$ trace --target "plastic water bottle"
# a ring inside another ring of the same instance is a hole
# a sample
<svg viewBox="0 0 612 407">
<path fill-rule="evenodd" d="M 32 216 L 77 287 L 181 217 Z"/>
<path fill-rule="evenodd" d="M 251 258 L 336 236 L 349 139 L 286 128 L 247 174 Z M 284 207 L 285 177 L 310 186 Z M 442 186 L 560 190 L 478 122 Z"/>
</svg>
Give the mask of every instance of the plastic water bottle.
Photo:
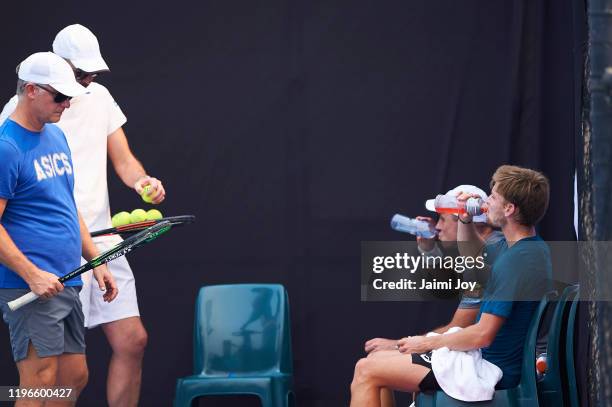
<svg viewBox="0 0 612 407">
<path fill-rule="evenodd" d="M 536 359 L 536 371 L 538 380 L 544 377 L 546 373 L 547 369 L 547 353 L 545 352 L 540 354 L 539 354 L 537 358 Z"/>
<path fill-rule="evenodd" d="M 481 215 L 487 211 L 487 207 L 483 206 L 485 202 L 480 198 L 469 198 L 467 201 L 463 202 L 458 201 L 456 197 L 445 195 L 438 195 L 434 202 L 435 209 L 437 213 L 462 214 L 466 214 L 474 216 Z"/>
<path fill-rule="evenodd" d="M 435 237 L 437 233 L 430 225 L 428 222 L 415 219 L 404 216 L 399 214 L 395 214 L 391 220 L 391 228 L 397 231 L 411 234 L 416 236 L 425 238 L 430 239 Z"/>
</svg>

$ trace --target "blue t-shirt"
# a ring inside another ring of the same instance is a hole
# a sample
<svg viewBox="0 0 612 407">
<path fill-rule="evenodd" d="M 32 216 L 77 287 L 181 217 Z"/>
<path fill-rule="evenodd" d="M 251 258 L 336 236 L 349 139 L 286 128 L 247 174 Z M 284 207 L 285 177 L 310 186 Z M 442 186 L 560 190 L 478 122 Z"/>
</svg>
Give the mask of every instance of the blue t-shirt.
<svg viewBox="0 0 612 407">
<path fill-rule="evenodd" d="M 0 126 L 0 198 L 8 200 L 0 222 L 21 252 L 33 263 L 42 270 L 61 276 L 80 266 L 81 246 L 80 230 L 76 206 L 73 196 L 74 180 L 70 150 L 63 132 L 56 125 L 46 124 L 40 132 L 31 132 L 10 119 Z M 17 274 L 0 263 L 0 288 L 28 288 L 26 282 Z M 77 286 L 82 285 L 80 277 L 67 281 L 66 286 Z"/>
<path fill-rule="evenodd" d="M 477 321 L 484 312 L 505 318 L 505 322 L 500 329 L 491 345 L 482 349 L 482 357 L 498 366 L 504 373 L 497 387 L 503 389 L 517 386 L 520 380 L 524 345 L 528 329 L 539 300 L 551 289 L 552 265 L 548 245 L 538 236 L 521 239 L 509 248 L 505 239 L 486 248 L 487 261 L 492 263 L 492 273 L 485 290 Z"/>
</svg>

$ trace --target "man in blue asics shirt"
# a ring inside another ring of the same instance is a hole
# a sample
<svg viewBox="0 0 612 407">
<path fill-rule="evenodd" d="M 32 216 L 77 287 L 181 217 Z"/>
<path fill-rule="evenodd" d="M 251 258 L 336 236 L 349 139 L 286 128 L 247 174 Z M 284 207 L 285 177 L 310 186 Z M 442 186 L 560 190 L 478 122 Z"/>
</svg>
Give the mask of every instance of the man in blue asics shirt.
<svg viewBox="0 0 612 407">
<path fill-rule="evenodd" d="M 0 128 L 0 243 L 0 305 L 4 320 L 9 327 L 13 356 L 20 374 L 20 387 L 37 388 L 56 385 L 73 389 L 73 395 L 78 395 L 87 382 L 83 316 L 79 299 L 81 280 L 77 278 L 67 282 L 65 287 L 58 281 L 58 277 L 78 267 L 81 255 L 88 261 L 99 254 L 77 210 L 73 196 L 74 176 L 70 150 L 63 132 L 53 124 L 59 120 L 63 111 L 70 106 L 70 98 L 84 92 L 85 88 L 78 84 L 68 63 L 53 53 L 34 53 L 19 65 L 17 90 L 19 100 L 16 110 Z M 117 295 L 116 283 L 104 265 L 93 272 L 106 301 L 112 301 Z M 40 299 L 14 312 L 8 309 L 8 302 L 30 291 L 40 295 Z M 41 405 L 45 400 L 27 400 L 28 405 Z M 21 399 L 16 405 L 27 402 Z"/>
</svg>

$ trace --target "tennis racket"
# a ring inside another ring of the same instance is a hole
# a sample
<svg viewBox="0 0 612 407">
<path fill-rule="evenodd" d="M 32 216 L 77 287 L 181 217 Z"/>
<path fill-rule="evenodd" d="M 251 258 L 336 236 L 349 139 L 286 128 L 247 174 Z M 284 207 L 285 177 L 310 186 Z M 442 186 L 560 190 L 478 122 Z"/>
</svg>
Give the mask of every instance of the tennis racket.
<svg viewBox="0 0 612 407">
<path fill-rule="evenodd" d="M 158 223 L 167 221 L 173 226 L 179 226 L 195 222 L 195 215 L 183 215 L 181 216 L 166 217 L 156 220 L 149 220 L 101 230 L 91 232 L 91 236 L 94 237 L 118 234 L 126 234 L 138 232 Z"/>
<path fill-rule="evenodd" d="M 131 236 L 112 248 L 67 274 L 58 279 L 63 283 L 85 272 L 93 269 L 110 261 L 125 255 L 129 252 L 141 246 L 154 240 L 171 229 L 172 225 L 169 221 L 161 222 L 149 227 L 135 235 Z M 39 296 L 30 290 L 30 292 L 8 303 L 9 308 L 14 311 L 36 300 Z"/>
</svg>

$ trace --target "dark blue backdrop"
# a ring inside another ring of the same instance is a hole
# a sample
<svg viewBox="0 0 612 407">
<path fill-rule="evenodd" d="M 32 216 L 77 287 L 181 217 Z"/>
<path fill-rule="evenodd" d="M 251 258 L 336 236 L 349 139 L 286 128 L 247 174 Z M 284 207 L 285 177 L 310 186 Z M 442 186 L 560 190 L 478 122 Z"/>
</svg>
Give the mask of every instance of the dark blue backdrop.
<svg viewBox="0 0 612 407">
<path fill-rule="evenodd" d="M 155 244 L 157 249 L 144 250 L 129 256 L 137 277 L 142 316 L 151 336 L 145 360 L 142 405 L 170 405 L 176 377 L 190 373 L 193 302 L 199 285 L 238 282 L 279 282 L 286 285 L 290 295 L 297 396 L 301 406 L 346 406 L 354 362 L 362 355 L 363 341 L 375 336 L 397 337 L 419 333 L 449 318 L 454 304 L 361 303 L 359 285 L 360 241 L 404 239 L 388 228 L 392 213 L 424 214 L 423 200 L 465 182 L 486 188 L 494 168 L 507 162 L 543 169 L 553 184 L 551 208 L 541 227 L 546 240 L 572 239 L 572 183 L 574 152 L 576 69 L 581 49 L 574 47 L 575 29 L 570 0 L 462 1 L 249 1 L 56 3 L 42 3 L 27 11 L 13 2 L 3 8 L 0 99 L 8 99 L 14 92 L 14 67 L 30 53 L 49 49 L 56 31 L 77 21 L 96 32 L 112 72 L 101 77 L 128 116 L 127 133 L 133 149 L 151 174 L 163 179 L 169 195 L 161 209 L 168 215 L 194 213 L 199 223 Z M 100 329 L 88 333 L 90 382 L 82 397 L 82 405 L 104 405 L 104 374 L 109 353 Z M 0 385 L 18 382 L 10 355 L 6 327 L 0 327 Z M 144 205 L 113 176 L 111 180 L 111 204 L 114 212 Z"/>
</svg>

